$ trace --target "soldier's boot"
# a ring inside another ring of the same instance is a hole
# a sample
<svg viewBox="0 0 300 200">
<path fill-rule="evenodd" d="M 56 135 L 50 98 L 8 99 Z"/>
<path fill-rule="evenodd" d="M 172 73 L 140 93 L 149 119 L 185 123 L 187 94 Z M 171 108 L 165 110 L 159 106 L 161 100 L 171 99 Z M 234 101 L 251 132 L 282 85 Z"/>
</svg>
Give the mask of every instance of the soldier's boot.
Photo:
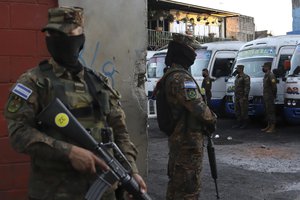
<svg viewBox="0 0 300 200">
<path fill-rule="evenodd" d="M 269 128 L 270 129 L 266 130 L 266 133 L 271 133 L 275 132 L 275 123 L 272 123 Z"/>
<path fill-rule="evenodd" d="M 270 128 L 270 124 L 269 121 L 267 127 L 266 127 L 262 129 L 260 130 L 262 131 L 266 131 Z"/>
<path fill-rule="evenodd" d="M 241 127 L 242 123 L 241 121 L 236 121 L 238 122 L 231 127 L 233 128 L 237 128 Z"/>
<path fill-rule="evenodd" d="M 242 129 L 246 129 L 248 125 L 248 120 L 243 120 L 243 122 L 239 128 Z"/>
</svg>

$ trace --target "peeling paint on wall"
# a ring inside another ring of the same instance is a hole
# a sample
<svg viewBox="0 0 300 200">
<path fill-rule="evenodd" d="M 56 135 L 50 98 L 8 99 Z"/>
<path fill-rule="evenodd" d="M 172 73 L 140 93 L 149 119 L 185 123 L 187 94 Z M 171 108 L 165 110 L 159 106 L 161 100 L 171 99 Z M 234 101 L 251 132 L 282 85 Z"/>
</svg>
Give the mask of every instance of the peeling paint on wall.
<svg viewBox="0 0 300 200">
<path fill-rule="evenodd" d="M 146 65 L 147 33 L 146 25 L 147 23 L 147 1 L 135 0 L 128 1 L 120 0 L 114 0 L 114 2 L 107 0 L 98 1 L 90 0 L 80 1 L 82 0 L 59 0 L 59 6 L 79 6 L 84 8 L 85 16 L 85 29 L 86 41 L 84 49 L 80 56 L 81 62 L 87 66 L 106 75 L 110 80 L 112 85 L 121 93 L 122 97 L 121 102 L 127 117 L 126 120 L 131 138 L 139 150 L 137 164 L 142 175 L 147 174 L 147 115 L 147 99 L 144 88 Z"/>
</svg>

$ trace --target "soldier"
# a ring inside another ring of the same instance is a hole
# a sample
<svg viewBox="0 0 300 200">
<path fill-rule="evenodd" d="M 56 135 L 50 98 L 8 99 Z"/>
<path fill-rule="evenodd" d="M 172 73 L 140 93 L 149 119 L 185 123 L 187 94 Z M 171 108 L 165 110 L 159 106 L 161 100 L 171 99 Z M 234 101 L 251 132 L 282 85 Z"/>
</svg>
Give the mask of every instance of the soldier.
<svg viewBox="0 0 300 200">
<path fill-rule="evenodd" d="M 199 87 L 188 71 L 189 68 L 194 62 L 196 54 L 193 48 L 197 48 L 197 43 L 189 36 L 181 34 L 176 34 L 168 46 L 168 50 L 165 63 L 171 67 L 166 74 L 165 85 L 168 103 L 172 111 L 172 117 L 177 121 L 173 132 L 169 137 L 169 150 L 168 173 L 169 179 L 166 197 L 167 200 L 194 200 L 198 199 L 200 192 L 200 173 L 202 168 L 203 150 L 203 136 L 205 128 L 214 128 L 216 121 L 216 116 L 210 110 L 202 98 Z M 207 131 L 206 134 L 214 130 Z"/>
<path fill-rule="evenodd" d="M 78 146 L 69 139 L 64 137 L 50 127 L 40 127 L 35 120 L 39 112 L 57 96 L 62 101 L 85 128 L 90 130 L 91 135 L 99 142 L 101 141 L 101 130 L 108 127 L 112 127 L 114 140 L 131 164 L 133 176 L 140 185 L 141 190 L 146 190 L 146 185 L 138 173 L 135 161 L 137 154 L 137 150 L 130 140 L 125 121 L 125 115 L 119 104 L 119 93 L 109 86 L 107 78 L 100 74 L 96 74 L 81 65 L 78 59 L 79 53 L 83 47 L 85 40 L 83 29 L 83 9 L 62 7 L 49 9 L 49 17 L 48 24 L 41 30 L 46 32 L 46 44 L 51 57 L 50 59 L 41 63 L 36 67 L 31 69 L 22 75 L 12 89 L 4 112 L 8 123 L 9 138 L 14 149 L 19 152 L 28 154 L 31 159 L 31 165 L 29 187 L 29 199 L 34 200 L 49 199 L 66 200 L 64 199 L 82 200 L 96 177 L 96 169 L 109 170 L 105 162 L 89 151 Z M 114 200 L 115 196 L 113 187 L 100 199 Z M 91 85 L 97 88 L 92 90 Z"/>
<path fill-rule="evenodd" d="M 265 73 L 263 81 L 263 96 L 266 114 L 266 116 L 268 124 L 266 128 L 261 129 L 261 131 L 264 131 L 268 133 L 271 133 L 275 131 L 276 118 L 275 113 L 275 106 L 274 102 L 276 98 L 277 92 L 277 83 L 276 79 L 274 75 L 271 71 L 271 67 L 272 63 L 270 62 L 266 62 L 262 67 L 263 72 Z"/>
<path fill-rule="evenodd" d="M 212 95 L 211 90 L 212 84 L 212 80 L 209 76 L 208 70 L 206 68 L 202 70 L 202 75 L 204 78 L 202 83 L 201 88 L 204 88 L 205 91 L 205 95 L 208 106 L 211 108 L 211 99 Z"/>
<path fill-rule="evenodd" d="M 237 119 L 237 124 L 232 127 L 234 128 L 238 128 L 238 127 L 243 129 L 247 127 L 248 123 L 248 99 L 250 88 L 250 77 L 246 74 L 244 72 L 244 66 L 242 65 L 237 65 L 237 66 L 236 70 L 237 74 L 235 81 L 234 98 L 235 102 L 234 103 L 235 114 Z"/>
</svg>

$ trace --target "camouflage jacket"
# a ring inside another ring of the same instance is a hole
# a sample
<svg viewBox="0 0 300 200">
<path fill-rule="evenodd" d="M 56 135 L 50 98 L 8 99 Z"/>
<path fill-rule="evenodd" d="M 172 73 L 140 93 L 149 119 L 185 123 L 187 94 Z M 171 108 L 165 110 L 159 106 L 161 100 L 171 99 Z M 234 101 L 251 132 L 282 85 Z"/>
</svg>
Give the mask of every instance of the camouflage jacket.
<svg viewBox="0 0 300 200">
<path fill-rule="evenodd" d="M 203 128 L 207 125 L 215 124 L 216 120 L 215 116 L 210 110 L 202 98 L 199 87 L 193 78 L 184 72 L 176 71 L 168 76 L 166 80 L 166 86 L 167 100 L 171 108 L 174 118 L 179 118 L 180 119 L 175 128 L 175 132 L 186 132 L 191 131 L 198 132 L 202 132 Z M 181 65 L 176 65 L 169 70 L 178 68 L 180 69 L 184 69 Z"/>
<path fill-rule="evenodd" d="M 83 174 L 79 175 L 72 167 L 68 158 L 69 153 L 72 145 L 76 144 L 63 137 L 54 137 L 54 135 L 45 134 L 48 130 L 43 131 L 37 126 L 36 119 L 37 114 L 46 106 L 45 102 L 49 101 L 47 94 L 53 93 L 51 84 L 45 84 L 45 80 L 50 78 L 44 79 L 39 67 L 35 67 L 23 74 L 12 88 L 9 98 L 4 111 L 8 124 L 9 137 L 13 148 L 19 152 L 29 154 L 31 158 L 32 166 L 30 181 L 30 192 L 32 196 L 40 198 L 44 195 L 50 194 L 54 186 L 64 178 L 68 179 L 62 174 L 66 173 L 72 179 L 72 183 L 80 182 L 80 178 L 89 179 Z M 125 155 L 132 166 L 132 172 L 137 174 L 137 168 L 135 162 L 137 154 L 137 150 L 130 139 L 125 122 L 125 115 L 119 103 L 119 99 L 111 89 L 106 91 L 109 95 L 109 112 L 106 117 L 106 122 L 97 121 L 93 116 L 78 119 L 85 128 L 98 128 L 106 124 L 112 128 L 114 141 Z M 88 107 L 92 104 L 93 98 L 90 94 L 85 81 L 83 78 L 85 71 L 79 72 L 76 76 L 72 75 L 62 67 L 57 64 L 54 60 L 50 59 L 49 63 L 53 66 L 53 72 L 57 78 L 64 81 L 68 104 L 70 108 L 79 108 Z M 101 138 L 94 138 L 100 142 Z M 86 184 L 83 188 L 82 190 L 86 190 Z M 52 180 L 51 184 L 46 182 Z"/>
<path fill-rule="evenodd" d="M 248 99 L 250 88 L 250 77 L 247 75 L 243 73 L 242 75 L 237 75 L 235 81 L 235 86 L 234 93 L 235 97 L 240 98 L 246 98 Z"/>
<path fill-rule="evenodd" d="M 204 88 L 205 92 L 205 93 L 207 100 L 210 100 L 212 96 L 211 90 L 212 86 L 212 79 L 208 76 L 204 78 L 202 83 L 201 88 Z"/>
<path fill-rule="evenodd" d="M 271 72 L 264 74 L 263 83 L 263 94 L 264 98 L 276 98 L 277 92 L 277 85 L 276 85 L 277 83 L 275 75 Z"/>
</svg>

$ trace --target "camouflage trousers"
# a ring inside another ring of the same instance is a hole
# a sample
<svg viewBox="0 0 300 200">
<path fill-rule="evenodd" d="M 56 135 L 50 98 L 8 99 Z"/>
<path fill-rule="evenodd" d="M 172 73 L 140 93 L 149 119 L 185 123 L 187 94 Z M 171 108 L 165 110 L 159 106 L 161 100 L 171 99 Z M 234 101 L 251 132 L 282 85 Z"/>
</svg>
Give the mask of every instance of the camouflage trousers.
<svg viewBox="0 0 300 200">
<path fill-rule="evenodd" d="M 276 114 L 275 109 L 274 98 L 270 97 L 264 97 L 265 114 L 266 116 L 267 121 L 272 124 L 275 123 L 276 123 Z"/>
<path fill-rule="evenodd" d="M 170 149 L 168 167 L 169 182 L 168 182 L 166 198 L 168 200 L 198 200 L 200 194 L 201 188 L 201 176 L 203 153 L 203 146 L 199 148 L 191 148 L 188 146 L 182 146 L 175 150 L 171 148 Z"/>
<path fill-rule="evenodd" d="M 238 121 L 243 121 L 248 119 L 248 100 L 246 100 L 242 98 L 235 97 L 235 101 L 234 105 L 235 115 Z"/>
</svg>

